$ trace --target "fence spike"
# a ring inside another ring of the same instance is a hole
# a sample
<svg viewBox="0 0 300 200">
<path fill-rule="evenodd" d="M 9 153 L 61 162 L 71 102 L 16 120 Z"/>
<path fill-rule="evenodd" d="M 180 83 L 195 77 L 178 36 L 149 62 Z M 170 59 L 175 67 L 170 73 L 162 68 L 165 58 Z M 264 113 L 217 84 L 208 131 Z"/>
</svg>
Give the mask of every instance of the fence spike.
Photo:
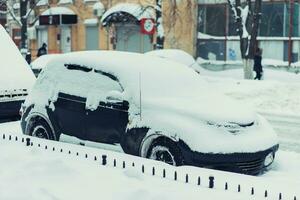
<svg viewBox="0 0 300 200">
<path fill-rule="evenodd" d="M 187 173 L 186 175 L 186 183 L 190 182 L 189 181 L 189 177 Z"/>
<path fill-rule="evenodd" d="M 214 188 L 214 178 L 215 177 L 211 176 L 209 178 L 209 188 Z"/>
<path fill-rule="evenodd" d="M 106 155 L 102 155 L 102 165 L 106 165 L 107 163 L 107 156 Z"/>
<path fill-rule="evenodd" d="M 30 138 L 26 138 L 26 146 L 30 146 Z"/>
</svg>

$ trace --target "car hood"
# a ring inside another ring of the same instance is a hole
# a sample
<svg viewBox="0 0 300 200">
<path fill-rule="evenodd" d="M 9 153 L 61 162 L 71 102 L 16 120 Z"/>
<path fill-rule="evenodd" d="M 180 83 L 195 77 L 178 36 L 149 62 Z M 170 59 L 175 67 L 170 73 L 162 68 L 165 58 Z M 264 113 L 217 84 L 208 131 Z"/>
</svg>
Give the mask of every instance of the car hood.
<svg viewBox="0 0 300 200">
<path fill-rule="evenodd" d="M 187 118 L 196 119 L 205 123 L 213 124 L 218 125 L 224 125 L 230 123 L 237 124 L 245 126 L 254 122 L 256 117 L 256 114 L 250 106 L 244 105 L 239 102 L 222 95 L 215 94 L 213 95 L 207 94 L 202 96 L 191 98 L 149 98 L 146 100 L 141 100 L 142 115 L 148 112 L 156 111 L 157 117 L 166 113 L 175 115 L 179 118 Z"/>
</svg>

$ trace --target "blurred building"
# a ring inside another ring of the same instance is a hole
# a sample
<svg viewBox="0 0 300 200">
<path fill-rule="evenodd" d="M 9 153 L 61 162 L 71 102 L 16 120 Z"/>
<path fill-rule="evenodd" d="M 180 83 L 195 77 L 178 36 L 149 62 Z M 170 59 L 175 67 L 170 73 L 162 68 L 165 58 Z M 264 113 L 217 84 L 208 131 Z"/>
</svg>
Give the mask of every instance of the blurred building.
<svg viewBox="0 0 300 200">
<path fill-rule="evenodd" d="M 300 27 L 299 22 L 300 18 L 299 14 L 300 4 L 300 0 L 266 0 L 262 2 L 262 16 L 258 39 L 260 48 L 263 48 L 263 57 L 273 59 L 294 62 L 298 61 L 300 58 Z M 198 8 L 197 45 L 197 57 L 201 57 L 207 59 L 224 61 L 241 59 L 239 45 L 239 38 L 234 25 L 234 21 L 227 0 L 198 0 L 199 4 Z"/>
<path fill-rule="evenodd" d="M 112 49 L 125 51 L 138 52 L 145 52 L 153 49 L 157 33 L 151 31 L 156 19 L 154 8 L 156 0 L 63 0 L 40 0 L 36 6 L 35 13 L 40 18 L 35 23 L 29 26 L 28 33 L 30 48 L 34 57 L 37 50 L 44 43 L 48 43 L 48 53 L 63 53 L 72 51 L 93 50 L 112 50 Z M 170 4 L 170 1 L 163 1 L 163 21 L 165 36 L 165 48 L 180 48 L 192 54 L 196 52 L 197 3 L 193 0 L 188 0 L 184 1 L 175 1 L 175 4 Z"/>
</svg>

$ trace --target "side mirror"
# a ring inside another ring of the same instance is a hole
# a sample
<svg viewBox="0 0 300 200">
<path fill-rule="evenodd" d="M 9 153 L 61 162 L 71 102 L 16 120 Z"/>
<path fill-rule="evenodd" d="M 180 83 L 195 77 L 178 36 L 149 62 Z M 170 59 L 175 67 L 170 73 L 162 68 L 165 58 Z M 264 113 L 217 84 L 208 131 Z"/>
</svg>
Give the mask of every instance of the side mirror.
<svg viewBox="0 0 300 200">
<path fill-rule="evenodd" d="M 123 102 L 124 100 L 123 95 L 124 94 L 118 91 L 111 91 L 107 96 L 106 98 L 107 102 L 113 102 L 111 103 L 119 102 Z"/>
</svg>

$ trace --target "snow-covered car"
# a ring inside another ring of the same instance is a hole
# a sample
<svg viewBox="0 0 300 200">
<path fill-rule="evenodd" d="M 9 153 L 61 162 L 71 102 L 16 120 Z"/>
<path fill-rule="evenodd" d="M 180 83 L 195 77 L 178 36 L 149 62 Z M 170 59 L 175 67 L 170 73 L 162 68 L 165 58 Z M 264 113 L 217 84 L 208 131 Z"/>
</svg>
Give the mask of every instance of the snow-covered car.
<svg viewBox="0 0 300 200">
<path fill-rule="evenodd" d="M 32 91 L 23 104 L 21 126 L 24 134 L 48 139 L 65 141 L 61 138 L 68 138 L 71 142 L 83 145 L 94 144 L 100 144 L 111 149 L 120 149 L 129 154 L 163 161 L 172 165 L 190 165 L 231 171 L 248 174 L 258 174 L 273 162 L 278 146 L 277 137 L 266 120 L 246 107 L 216 92 L 192 69 L 178 63 L 155 57 L 141 54 L 111 51 L 88 51 L 68 53 L 51 60 L 40 74 Z"/>
<path fill-rule="evenodd" d="M 45 54 L 47 55 L 43 55 L 35 59 L 30 65 L 31 68 L 36 77 L 38 76 L 41 71 L 47 64 L 51 59 L 56 57 L 60 55 L 58 54 Z"/>
<path fill-rule="evenodd" d="M 34 84 L 35 78 L 28 65 L 18 49 L 4 28 L 0 24 L 0 121 L 5 121 L 17 118 L 20 118 L 19 111 L 21 107 L 22 102 L 24 102 L 29 90 Z"/>
</svg>

